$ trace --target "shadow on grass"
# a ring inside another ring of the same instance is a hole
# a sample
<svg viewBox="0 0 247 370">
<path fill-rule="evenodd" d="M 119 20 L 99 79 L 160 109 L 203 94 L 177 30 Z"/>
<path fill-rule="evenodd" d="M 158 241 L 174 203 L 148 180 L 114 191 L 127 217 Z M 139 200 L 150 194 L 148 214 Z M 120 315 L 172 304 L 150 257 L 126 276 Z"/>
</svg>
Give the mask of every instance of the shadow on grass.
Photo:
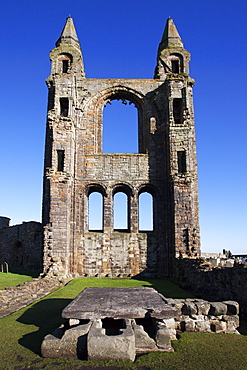
<svg viewBox="0 0 247 370">
<path fill-rule="evenodd" d="M 10 268 L 10 269 L 9 273 L 10 272 L 14 274 L 30 276 L 34 278 L 37 278 L 39 276 L 40 272 L 38 271 L 32 271 L 19 268 Z"/>
<path fill-rule="evenodd" d="M 40 349 L 42 341 L 44 336 L 51 333 L 65 321 L 61 316 L 61 313 L 64 307 L 66 307 L 71 301 L 71 299 L 45 299 L 33 305 L 25 311 L 23 315 L 19 317 L 17 321 L 24 324 L 29 325 L 34 325 L 39 328 L 37 331 L 30 333 L 26 334 L 21 338 L 19 340 L 19 344 L 39 355 L 40 355 Z"/>
</svg>

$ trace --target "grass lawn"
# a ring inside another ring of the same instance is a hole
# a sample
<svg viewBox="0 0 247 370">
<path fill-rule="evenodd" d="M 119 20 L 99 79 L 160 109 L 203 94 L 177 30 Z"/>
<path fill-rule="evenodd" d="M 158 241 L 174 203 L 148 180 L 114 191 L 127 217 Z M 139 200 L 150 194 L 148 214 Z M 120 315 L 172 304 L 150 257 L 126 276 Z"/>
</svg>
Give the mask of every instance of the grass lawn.
<svg viewBox="0 0 247 370">
<path fill-rule="evenodd" d="M 31 272 L 26 270 L 16 269 L 17 270 L 11 269 L 10 273 L 6 273 L 0 272 L 0 290 L 5 288 L 6 287 L 14 287 L 24 283 L 29 280 L 31 280 L 39 275 L 39 273 L 35 272 Z"/>
<path fill-rule="evenodd" d="M 8 370 L 43 369 L 86 369 L 93 367 L 99 370 L 131 369 L 142 370 L 171 369 L 175 370 L 180 369 L 247 369 L 247 336 L 217 334 L 183 333 L 178 341 L 172 342 L 175 353 L 152 353 L 138 357 L 135 363 L 110 361 L 82 361 L 63 358 L 53 359 L 44 359 L 40 357 L 40 347 L 42 339 L 46 334 L 50 333 L 63 322 L 61 311 L 81 290 L 88 286 L 111 286 L 122 287 L 147 286 L 155 288 L 167 297 L 182 298 L 193 296 L 184 291 L 171 282 L 163 280 L 146 280 L 124 279 L 119 280 L 88 278 L 72 280 L 68 285 L 52 293 L 45 298 L 31 305 L 0 320 L 0 369 Z"/>
</svg>

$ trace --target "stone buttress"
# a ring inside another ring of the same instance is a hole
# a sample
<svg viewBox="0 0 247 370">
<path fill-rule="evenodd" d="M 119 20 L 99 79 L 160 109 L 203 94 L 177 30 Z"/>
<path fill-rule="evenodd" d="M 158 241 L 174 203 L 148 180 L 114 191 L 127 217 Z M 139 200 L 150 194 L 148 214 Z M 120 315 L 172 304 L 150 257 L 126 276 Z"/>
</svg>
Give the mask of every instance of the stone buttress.
<svg viewBox="0 0 247 370">
<path fill-rule="evenodd" d="M 192 88 L 195 82 L 189 75 L 188 66 L 190 55 L 185 49 L 172 19 L 168 19 L 158 51 L 157 63 L 154 79 L 87 79 L 85 75 L 81 50 L 72 18 L 68 17 L 60 38 L 49 55 L 52 63 L 51 74 L 47 80 L 49 92 L 46 135 L 43 203 L 44 247 L 44 271 L 67 276 L 127 277 L 137 275 L 141 273 L 147 276 L 168 276 L 172 274 L 174 258 L 181 256 L 191 257 L 200 255 L 200 244 L 198 212 L 197 170 Z M 138 154 L 102 153 L 102 113 L 105 105 L 115 99 L 133 103 L 138 111 Z M 138 220 L 139 195 L 145 192 L 151 194 L 153 201 L 153 231 L 139 231 Z M 113 220 L 114 206 L 113 201 L 114 195 L 119 192 L 125 193 L 128 200 L 128 224 L 126 230 L 115 230 Z M 89 210 L 89 196 L 94 192 L 101 193 L 103 201 L 103 221 L 101 230 L 89 230 L 88 214 Z"/>
</svg>

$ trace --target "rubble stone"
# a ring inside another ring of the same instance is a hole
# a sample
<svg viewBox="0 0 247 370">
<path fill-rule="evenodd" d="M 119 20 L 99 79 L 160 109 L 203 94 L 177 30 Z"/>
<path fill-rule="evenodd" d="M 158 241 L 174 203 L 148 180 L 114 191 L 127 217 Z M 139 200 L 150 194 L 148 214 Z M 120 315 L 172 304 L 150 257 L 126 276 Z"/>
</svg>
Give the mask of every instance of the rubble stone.
<svg viewBox="0 0 247 370">
<path fill-rule="evenodd" d="M 227 314 L 234 315 L 238 315 L 239 313 L 239 304 L 235 301 L 223 301 L 223 303 L 227 305 Z"/>
<path fill-rule="evenodd" d="M 217 320 L 212 320 L 211 323 L 211 330 L 214 332 L 218 333 L 222 333 L 226 332 L 227 327 L 226 322 Z"/>
<path fill-rule="evenodd" d="M 211 306 L 209 311 L 209 315 L 213 315 L 217 316 L 222 315 L 226 315 L 227 311 L 227 305 L 221 302 L 211 302 Z"/>
<path fill-rule="evenodd" d="M 198 315 L 208 315 L 208 314 L 210 307 L 210 303 L 205 301 L 198 301 L 200 302 L 195 302 L 196 307 L 197 305 Z"/>
</svg>

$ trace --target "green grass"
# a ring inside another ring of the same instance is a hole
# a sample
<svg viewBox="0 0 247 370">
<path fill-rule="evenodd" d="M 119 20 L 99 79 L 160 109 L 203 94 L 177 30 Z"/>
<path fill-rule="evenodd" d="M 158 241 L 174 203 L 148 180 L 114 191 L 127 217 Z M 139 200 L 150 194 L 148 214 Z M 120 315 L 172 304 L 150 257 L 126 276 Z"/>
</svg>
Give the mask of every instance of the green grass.
<svg viewBox="0 0 247 370">
<path fill-rule="evenodd" d="M 105 279 L 87 278 L 73 280 L 66 286 L 54 292 L 45 298 L 31 305 L 0 320 L 0 369 L 8 370 L 43 369 L 79 369 L 83 370 L 85 366 L 102 367 L 114 366 L 120 369 L 152 370 L 161 369 L 247 369 L 247 336 L 217 334 L 183 333 L 178 341 L 171 342 L 176 352 L 172 353 L 152 353 L 138 357 L 135 363 L 110 361 L 82 361 L 63 358 L 53 359 L 44 359 L 40 357 L 40 346 L 43 338 L 46 334 L 51 332 L 63 322 L 61 311 L 81 290 L 88 286 L 112 286 L 123 287 L 146 286 L 153 287 L 168 297 L 180 298 L 193 297 L 189 293 L 184 291 L 171 282 L 163 280 L 148 280 L 122 279 L 117 280 Z"/>
<path fill-rule="evenodd" d="M 27 281 L 32 280 L 33 278 L 38 276 L 38 272 L 32 272 L 25 270 L 18 269 L 14 269 L 7 273 L 3 272 L 0 272 L 0 290 L 5 288 L 6 287 L 14 287 L 24 283 Z"/>
</svg>

